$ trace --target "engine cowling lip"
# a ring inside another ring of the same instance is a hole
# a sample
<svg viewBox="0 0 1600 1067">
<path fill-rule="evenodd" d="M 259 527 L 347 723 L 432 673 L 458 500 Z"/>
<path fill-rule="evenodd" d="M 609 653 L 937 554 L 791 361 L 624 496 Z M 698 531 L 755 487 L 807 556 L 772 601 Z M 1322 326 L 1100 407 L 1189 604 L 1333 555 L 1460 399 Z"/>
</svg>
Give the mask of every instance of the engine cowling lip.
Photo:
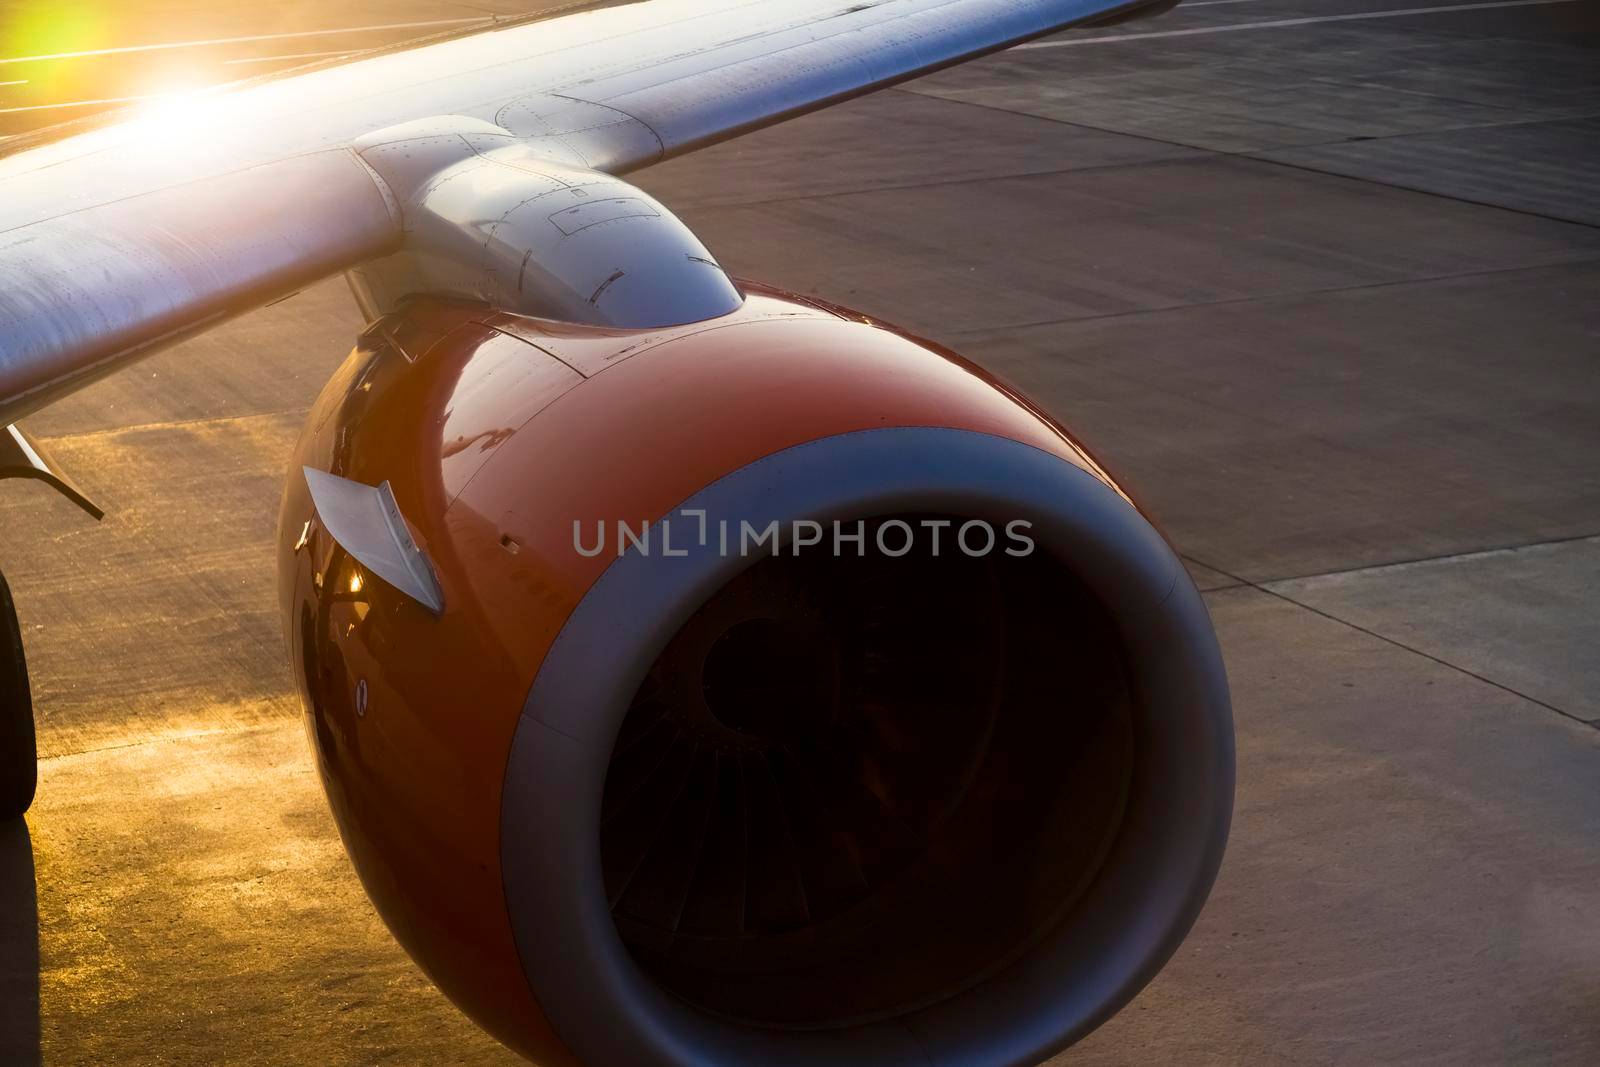
<svg viewBox="0 0 1600 1067">
<path fill-rule="evenodd" d="M 683 558 L 624 556 L 609 567 L 570 617 L 532 684 L 511 750 L 502 805 L 502 861 L 509 912 L 526 974 L 562 1038 L 587 1061 L 676 1064 L 763 1059 L 775 1064 L 926 1063 L 930 1041 L 942 1063 L 1033 1062 L 1092 1029 L 1134 995 L 1177 948 L 1210 891 L 1225 843 L 1232 798 L 1232 732 L 1225 676 L 1205 608 L 1167 544 L 1117 492 L 1089 473 L 1030 444 L 975 431 L 933 427 L 901 427 L 845 433 L 785 449 L 719 479 L 679 506 L 760 524 L 920 511 L 1034 521 L 1034 539 L 1072 560 L 1154 668 L 1145 681 L 1152 707 L 1187 701 L 1183 735 L 1166 742 L 1166 795 L 1204 795 L 1210 808 L 1161 843 L 1164 866 L 1154 888 L 1128 879 L 1092 890 L 1081 908 L 1110 908 L 1125 929 L 1130 895 L 1149 907 L 1132 935 L 1098 947 L 1093 966 L 1065 992 L 1025 982 L 1029 970 L 1061 968 L 1054 936 L 998 977 L 921 1012 L 847 1029 L 775 1033 L 711 1018 L 661 991 L 632 961 L 607 911 L 599 870 L 599 805 L 610 749 L 634 691 L 656 654 L 697 605 L 752 560 L 720 556 L 709 547 Z M 1151 870 L 1122 858 L 1124 876 Z"/>
</svg>

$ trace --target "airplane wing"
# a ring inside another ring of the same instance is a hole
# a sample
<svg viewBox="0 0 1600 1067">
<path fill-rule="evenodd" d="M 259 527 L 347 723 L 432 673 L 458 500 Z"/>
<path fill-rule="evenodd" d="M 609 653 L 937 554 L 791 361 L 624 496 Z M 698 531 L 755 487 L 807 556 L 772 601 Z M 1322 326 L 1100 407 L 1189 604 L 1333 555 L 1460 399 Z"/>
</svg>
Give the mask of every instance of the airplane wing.
<svg viewBox="0 0 1600 1067">
<path fill-rule="evenodd" d="M 0 424 L 10 422 L 134 359 L 333 273 L 397 251 L 405 238 L 402 205 L 361 151 L 385 140 L 374 133 L 436 116 L 463 116 L 478 124 L 436 133 L 488 146 L 513 138 L 525 153 L 616 175 L 950 64 L 1076 24 L 1107 21 L 1162 2 L 1115 0 L 645 0 L 639 3 L 572 12 L 282 78 L 232 86 L 132 111 L 123 121 L 53 141 L 19 138 L 0 159 Z M 412 126 L 403 150 L 421 149 L 426 139 Z"/>
</svg>

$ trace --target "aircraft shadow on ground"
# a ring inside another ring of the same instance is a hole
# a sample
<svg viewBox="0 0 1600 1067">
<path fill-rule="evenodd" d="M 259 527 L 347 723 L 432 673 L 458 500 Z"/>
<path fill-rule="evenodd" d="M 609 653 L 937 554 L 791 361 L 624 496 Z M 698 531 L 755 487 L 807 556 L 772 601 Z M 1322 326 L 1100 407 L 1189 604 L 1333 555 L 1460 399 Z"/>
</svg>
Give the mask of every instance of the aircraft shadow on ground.
<svg viewBox="0 0 1600 1067">
<path fill-rule="evenodd" d="M 35 873 L 30 834 L 25 819 L 19 818 L 0 823 L 0 1064 L 35 1065 L 41 1064 L 39 993 L 39 931 Z"/>
</svg>

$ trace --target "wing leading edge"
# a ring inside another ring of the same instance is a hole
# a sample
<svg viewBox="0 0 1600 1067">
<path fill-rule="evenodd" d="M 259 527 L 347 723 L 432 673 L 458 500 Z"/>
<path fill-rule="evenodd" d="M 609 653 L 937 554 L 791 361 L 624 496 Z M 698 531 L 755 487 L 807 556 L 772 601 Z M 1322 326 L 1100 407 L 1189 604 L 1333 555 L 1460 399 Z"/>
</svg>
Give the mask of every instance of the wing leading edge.
<svg viewBox="0 0 1600 1067">
<path fill-rule="evenodd" d="M 459 115 L 492 123 L 551 159 L 618 174 L 1043 34 L 1141 7 L 1122 0 L 645 0 L 526 23 L 267 82 L 213 91 L 121 122 L 0 158 L 0 422 L 13 420 L 134 359 L 335 272 L 397 250 L 405 231 L 397 199 L 353 147 L 375 132 L 434 115 Z"/>
</svg>

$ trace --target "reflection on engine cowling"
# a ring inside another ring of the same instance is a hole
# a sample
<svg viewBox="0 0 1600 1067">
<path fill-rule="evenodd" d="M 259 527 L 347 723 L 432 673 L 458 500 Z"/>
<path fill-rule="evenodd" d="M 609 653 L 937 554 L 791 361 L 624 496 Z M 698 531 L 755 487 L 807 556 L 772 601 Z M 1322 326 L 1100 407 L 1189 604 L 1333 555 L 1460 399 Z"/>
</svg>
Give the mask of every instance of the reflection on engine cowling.
<svg viewBox="0 0 1600 1067">
<path fill-rule="evenodd" d="M 280 517 L 280 587 L 285 623 L 330 806 L 368 894 L 399 940 L 447 995 L 508 1045 L 541 1063 L 919 1063 L 924 1042 L 963 1064 L 1049 1053 L 1094 1027 L 1146 982 L 1192 923 L 1219 861 L 1231 804 L 1232 754 L 1225 681 L 1204 609 L 1171 552 L 1097 462 L 1058 425 L 968 361 L 852 312 L 747 284 L 741 308 L 709 321 L 647 332 L 575 326 L 426 298 L 374 324 L 319 399 L 291 461 L 371 487 L 387 481 L 412 539 L 436 571 L 445 607 L 437 616 L 359 565 L 319 522 L 302 477 L 290 477 Z M 574 528 L 648 527 L 694 500 L 719 515 L 858 520 L 869 533 L 861 553 L 775 542 L 745 559 L 693 544 L 684 556 L 582 550 Z M 877 524 L 1029 520 L 1035 553 L 879 552 Z"/>
</svg>

